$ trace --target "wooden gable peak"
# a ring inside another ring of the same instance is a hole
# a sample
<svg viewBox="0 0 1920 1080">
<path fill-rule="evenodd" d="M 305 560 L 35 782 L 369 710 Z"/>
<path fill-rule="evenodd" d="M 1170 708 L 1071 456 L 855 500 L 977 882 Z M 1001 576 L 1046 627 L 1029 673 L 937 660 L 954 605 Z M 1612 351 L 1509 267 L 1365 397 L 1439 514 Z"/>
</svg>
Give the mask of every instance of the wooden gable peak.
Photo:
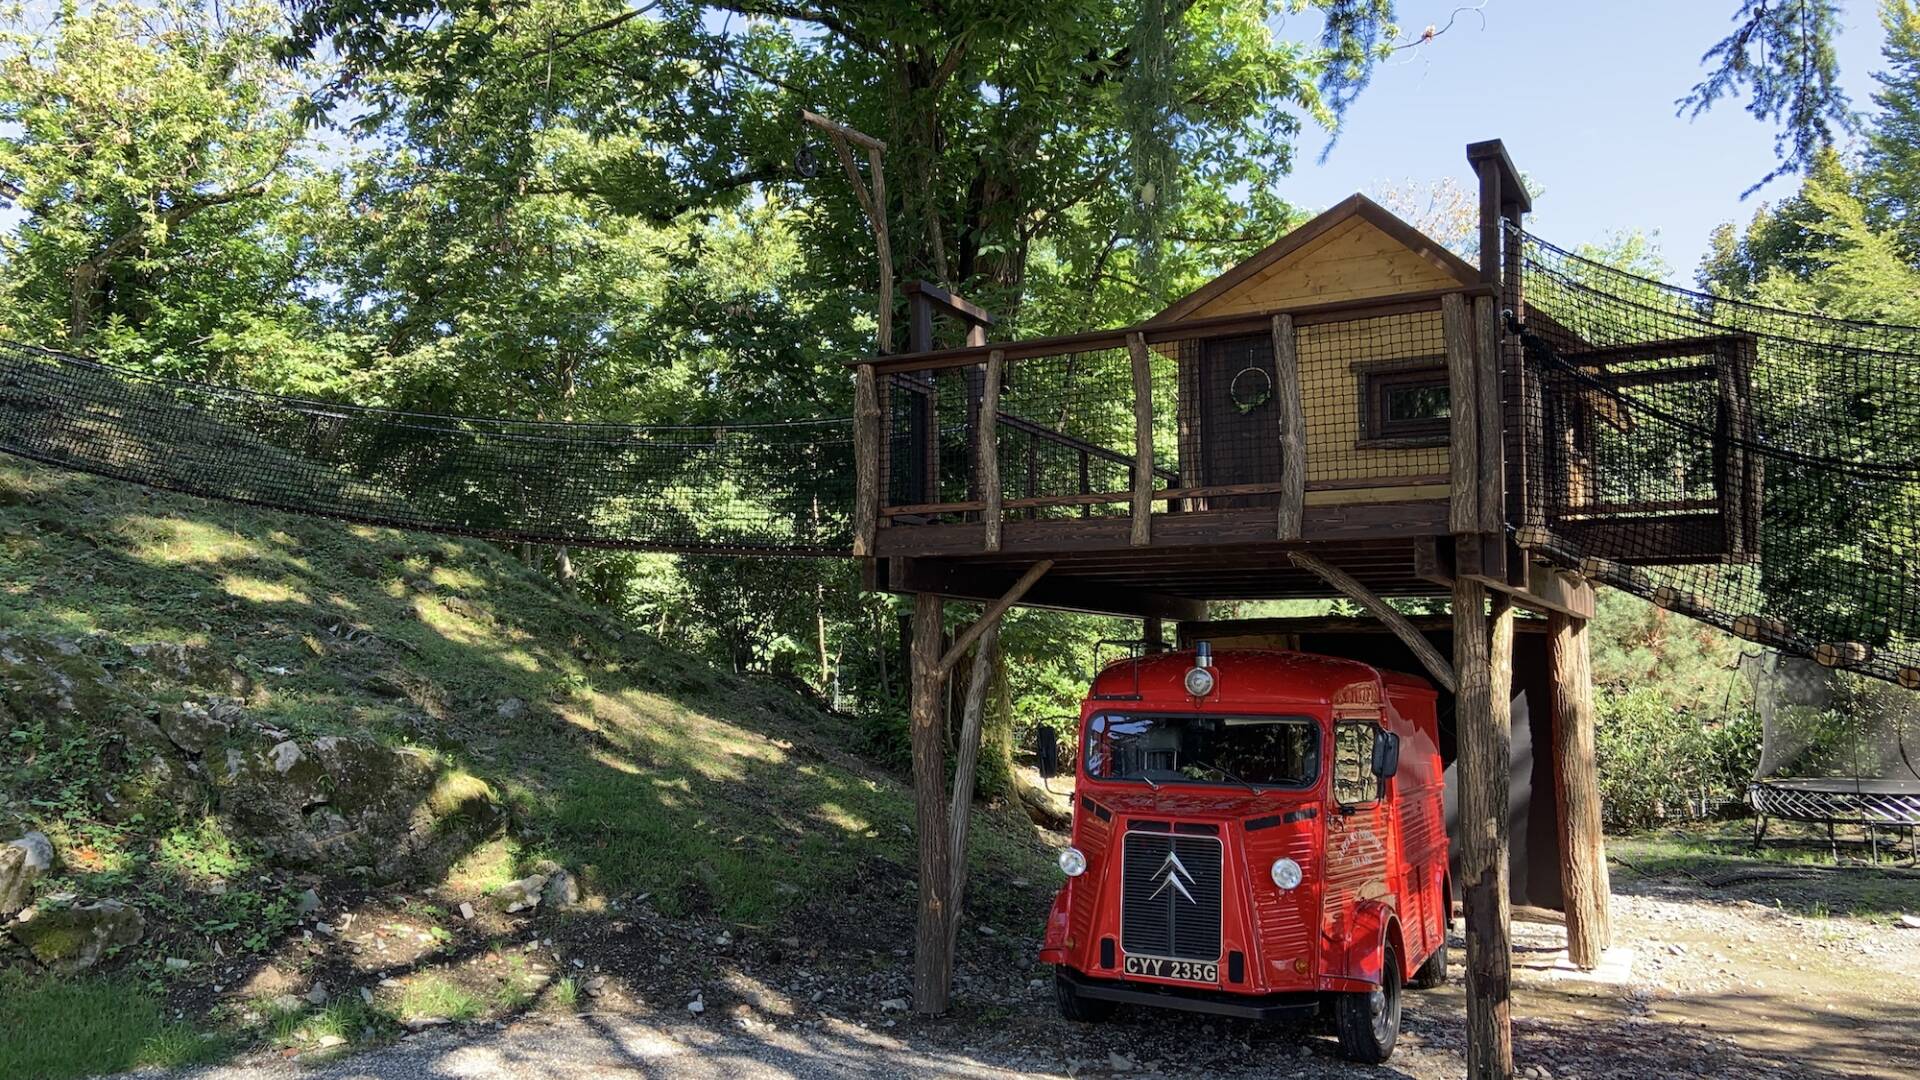
<svg viewBox="0 0 1920 1080">
<path fill-rule="evenodd" d="M 1148 321 L 1153 324 L 1179 321 L 1353 219 L 1362 219 L 1467 288 L 1480 284 L 1478 269 L 1367 197 L 1356 193 L 1290 232 L 1181 299 Z"/>
</svg>

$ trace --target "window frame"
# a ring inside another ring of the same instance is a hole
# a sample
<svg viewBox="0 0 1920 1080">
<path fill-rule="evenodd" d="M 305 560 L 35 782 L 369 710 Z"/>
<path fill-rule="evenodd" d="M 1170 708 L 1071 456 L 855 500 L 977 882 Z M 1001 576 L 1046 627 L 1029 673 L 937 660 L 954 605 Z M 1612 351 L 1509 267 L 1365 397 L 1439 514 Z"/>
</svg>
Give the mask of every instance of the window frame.
<svg viewBox="0 0 1920 1080">
<path fill-rule="evenodd" d="M 1336 718 L 1332 726 L 1332 751 L 1329 756 L 1328 781 L 1328 794 L 1335 806 L 1342 810 L 1357 810 L 1377 805 L 1386 798 L 1386 780 L 1372 771 L 1373 751 L 1384 729 L 1380 720 L 1369 715 Z M 1339 787 L 1341 732 L 1348 728 L 1366 729 L 1370 737 L 1366 741 L 1362 765 L 1364 773 L 1373 783 L 1372 796 L 1366 799 L 1350 802 L 1341 797 Z"/>
<path fill-rule="evenodd" d="M 1452 410 L 1450 377 L 1445 356 L 1433 355 L 1381 361 L 1358 362 L 1349 366 L 1355 377 L 1359 422 L 1356 448 L 1369 449 L 1443 447 L 1449 445 Z M 1449 391 L 1449 417 L 1444 419 L 1392 420 L 1387 415 L 1388 395 L 1392 389 L 1409 386 L 1438 386 Z"/>
<path fill-rule="evenodd" d="M 1098 719 L 1204 719 L 1285 722 L 1304 726 L 1310 734 L 1313 775 L 1302 784 L 1279 784 L 1245 781 L 1243 785 L 1262 791 L 1295 792 L 1312 790 L 1328 772 L 1328 741 L 1323 737 L 1324 723 L 1308 713 L 1276 713 L 1266 714 L 1242 712 L 1201 713 L 1158 710 L 1133 711 L 1102 709 L 1085 718 L 1081 726 L 1081 742 L 1077 750 L 1076 773 L 1095 783 L 1148 786 L 1147 780 L 1139 777 L 1113 777 L 1094 774 L 1089 767 L 1088 757 L 1092 749 L 1092 724 Z M 1217 777 L 1205 780 L 1154 780 L 1162 786 L 1220 786 L 1239 787 L 1243 784 Z"/>
</svg>

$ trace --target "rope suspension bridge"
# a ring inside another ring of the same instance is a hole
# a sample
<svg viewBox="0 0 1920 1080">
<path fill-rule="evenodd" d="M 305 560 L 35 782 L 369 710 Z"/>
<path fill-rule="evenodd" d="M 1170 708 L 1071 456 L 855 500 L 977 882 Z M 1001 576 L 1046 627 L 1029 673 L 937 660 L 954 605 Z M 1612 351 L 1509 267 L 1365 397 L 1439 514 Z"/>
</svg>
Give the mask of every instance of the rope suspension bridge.
<svg viewBox="0 0 1920 1080">
<path fill-rule="evenodd" d="M 1514 527 L 1521 546 L 1561 566 L 1778 649 L 1920 689 L 1920 328 L 1842 321 L 1710 296 L 1624 273 L 1527 235 L 1516 236 L 1527 286 L 1524 311 L 1509 312 L 1505 332 L 1522 341 L 1528 388 L 1521 411 L 1537 439 L 1525 467 L 1540 510 Z M 27 344 L 0 343 L 0 451 L 49 465 L 200 497 L 354 522 L 512 542 L 763 557 L 849 557 L 855 489 L 854 419 L 844 416 L 719 426 L 628 426 L 437 415 L 320 401 L 166 378 Z M 1041 377 L 1073 379 L 1070 366 Z"/>
</svg>

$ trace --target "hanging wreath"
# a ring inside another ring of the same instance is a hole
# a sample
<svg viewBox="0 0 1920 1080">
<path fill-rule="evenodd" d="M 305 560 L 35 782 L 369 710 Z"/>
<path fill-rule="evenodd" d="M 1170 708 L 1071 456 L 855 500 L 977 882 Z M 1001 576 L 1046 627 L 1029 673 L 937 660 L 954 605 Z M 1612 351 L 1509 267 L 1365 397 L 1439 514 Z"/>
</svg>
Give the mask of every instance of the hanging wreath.
<svg viewBox="0 0 1920 1080">
<path fill-rule="evenodd" d="M 1262 368 L 1250 365 L 1236 374 L 1229 385 L 1229 399 L 1242 414 L 1247 414 L 1269 402 L 1273 393 L 1272 376 Z M 1248 379 L 1249 375 L 1258 376 L 1258 380 Z"/>
</svg>

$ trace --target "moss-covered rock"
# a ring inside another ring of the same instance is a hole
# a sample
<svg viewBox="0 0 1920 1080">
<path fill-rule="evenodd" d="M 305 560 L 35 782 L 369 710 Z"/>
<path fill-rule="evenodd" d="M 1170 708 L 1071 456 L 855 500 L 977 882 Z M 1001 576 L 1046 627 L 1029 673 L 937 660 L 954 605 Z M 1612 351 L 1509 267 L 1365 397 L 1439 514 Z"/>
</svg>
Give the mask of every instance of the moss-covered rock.
<svg viewBox="0 0 1920 1080">
<path fill-rule="evenodd" d="M 216 778 L 221 817 L 230 832 L 261 848 L 275 864 L 333 874 L 358 871 L 382 882 L 438 873 L 502 827 L 505 818 L 491 789 L 479 779 L 446 768 L 433 754 L 407 747 L 390 747 L 368 739 L 328 736 L 302 742 L 290 739 L 248 750 L 229 749 L 223 774 Z"/>
<path fill-rule="evenodd" d="M 37 963 L 58 973 L 73 973 L 90 967 L 114 950 L 136 944 L 144 933 L 144 919 L 138 909 L 114 900 L 102 900 L 90 904 L 72 907 L 30 909 L 8 928 L 11 936 L 27 949 Z"/>
</svg>

